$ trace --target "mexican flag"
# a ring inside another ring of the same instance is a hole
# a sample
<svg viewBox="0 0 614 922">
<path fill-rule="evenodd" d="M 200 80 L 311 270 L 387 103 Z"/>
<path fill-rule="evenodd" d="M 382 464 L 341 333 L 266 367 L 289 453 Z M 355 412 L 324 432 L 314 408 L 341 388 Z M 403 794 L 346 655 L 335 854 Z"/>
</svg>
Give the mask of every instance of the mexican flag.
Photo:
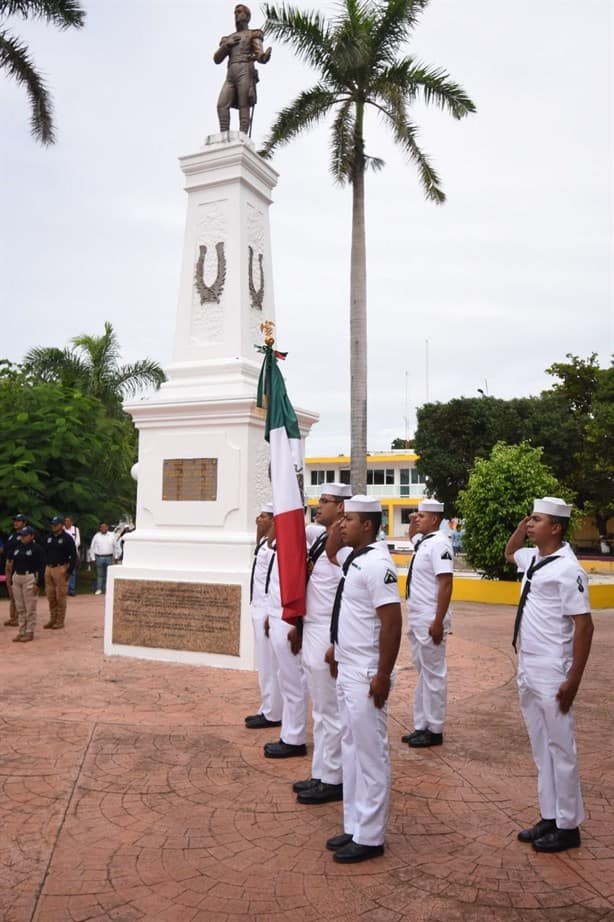
<svg viewBox="0 0 614 922">
<path fill-rule="evenodd" d="M 297 478 L 303 469 L 302 445 L 297 418 L 287 394 L 284 380 L 276 360 L 286 355 L 274 351 L 272 346 L 259 347 L 265 355 L 258 383 L 257 406 L 266 409 L 265 438 L 270 443 L 272 495 L 275 523 L 283 619 L 293 624 L 305 614 L 306 576 L 306 544 L 303 499 Z"/>
</svg>

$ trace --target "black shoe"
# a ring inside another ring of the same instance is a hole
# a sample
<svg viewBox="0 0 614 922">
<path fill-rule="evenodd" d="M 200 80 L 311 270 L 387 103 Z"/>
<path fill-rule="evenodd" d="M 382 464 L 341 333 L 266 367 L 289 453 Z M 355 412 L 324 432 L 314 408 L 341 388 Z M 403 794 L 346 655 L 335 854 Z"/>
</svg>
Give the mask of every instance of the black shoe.
<svg viewBox="0 0 614 922">
<path fill-rule="evenodd" d="M 408 745 L 412 748 L 423 748 L 440 745 L 443 743 L 443 733 L 434 733 L 427 729 L 409 740 Z"/>
<path fill-rule="evenodd" d="M 342 863 L 356 863 L 378 857 L 384 854 L 384 845 L 372 846 L 362 845 L 352 841 L 351 842 L 335 851 L 333 857 L 334 861 Z"/>
<path fill-rule="evenodd" d="M 532 827 L 525 829 L 518 833 L 517 838 L 520 841 L 524 843 L 530 843 L 556 829 L 556 823 L 554 819 L 543 819 L 543 818 Z"/>
<path fill-rule="evenodd" d="M 292 788 L 293 791 L 298 794 L 316 787 L 321 783 L 320 779 L 310 778 L 311 779 L 301 780 L 293 783 Z"/>
<path fill-rule="evenodd" d="M 284 758 L 305 756 L 307 752 L 306 744 L 289 744 L 280 739 L 278 743 L 267 743 L 264 747 L 264 756 L 270 758 Z"/>
<path fill-rule="evenodd" d="M 322 804 L 324 803 L 343 800 L 343 784 L 331 784 L 320 782 L 320 784 L 305 791 L 300 792 L 297 797 L 298 803 L 309 805 L 312 804 Z"/>
<path fill-rule="evenodd" d="M 326 847 L 328 850 L 335 851 L 343 847 L 352 842 L 352 835 L 344 833 L 331 838 L 326 841 Z"/>
<path fill-rule="evenodd" d="M 407 734 L 401 737 L 401 741 L 404 743 L 409 744 L 411 740 L 425 733 L 425 730 L 414 730 L 411 734 Z"/>
<path fill-rule="evenodd" d="M 249 715 L 244 718 L 245 723 L 251 722 L 263 716 L 264 716 L 261 711 L 257 714 Z"/>
<path fill-rule="evenodd" d="M 571 829 L 556 829 L 533 841 L 532 845 L 536 851 L 553 853 L 579 847 L 581 843 L 579 828 L 578 827 Z"/>
<path fill-rule="evenodd" d="M 260 714 L 245 719 L 245 725 L 247 729 L 261 729 L 281 726 L 281 720 L 277 721 L 272 721 L 266 718 L 264 714 Z"/>
</svg>

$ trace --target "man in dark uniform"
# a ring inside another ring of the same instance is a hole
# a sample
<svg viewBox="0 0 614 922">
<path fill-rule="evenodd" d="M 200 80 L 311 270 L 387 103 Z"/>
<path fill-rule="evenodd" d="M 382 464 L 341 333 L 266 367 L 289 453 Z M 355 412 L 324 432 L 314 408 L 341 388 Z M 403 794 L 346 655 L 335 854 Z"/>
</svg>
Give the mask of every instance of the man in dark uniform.
<svg viewBox="0 0 614 922">
<path fill-rule="evenodd" d="M 34 630 L 36 623 L 36 607 L 39 594 L 44 585 L 45 555 L 43 550 L 39 545 L 34 543 L 34 529 L 30 526 L 26 526 L 19 532 L 19 542 L 13 553 L 12 564 L 12 591 L 16 606 L 19 629 L 18 635 L 14 638 L 14 642 L 28 642 L 34 640 Z"/>
<path fill-rule="evenodd" d="M 6 547 L 5 566 L 6 584 L 10 600 L 9 619 L 5 622 L 5 626 L 17 626 L 18 622 L 15 604 L 11 586 L 12 560 L 13 553 L 19 544 L 19 533 L 27 524 L 27 518 L 21 514 L 17 514 L 13 516 L 13 529 L 7 538 Z"/>
<path fill-rule="evenodd" d="M 64 529 L 64 518 L 56 515 L 51 521 L 52 534 L 46 539 L 45 546 L 47 562 L 45 573 L 45 583 L 46 593 L 49 605 L 49 620 L 43 628 L 58 630 L 64 628 L 67 592 L 70 576 L 76 566 L 77 558 L 75 541 Z"/>
<path fill-rule="evenodd" d="M 235 7 L 235 32 L 229 36 L 222 36 L 219 47 L 214 54 L 214 62 L 219 65 L 228 57 L 228 62 L 226 79 L 219 96 L 217 104 L 220 132 L 229 131 L 231 107 L 239 109 L 239 127 L 241 132 L 248 134 L 250 125 L 250 108 L 256 104 L 256 84 L 258 77 L 253 62 L 267 63 L 271 55 L 271 47 L 264 51 L 262 30 L 248 29 L 251 14 L 249 8 L 241 3 Z"/>
</svg>

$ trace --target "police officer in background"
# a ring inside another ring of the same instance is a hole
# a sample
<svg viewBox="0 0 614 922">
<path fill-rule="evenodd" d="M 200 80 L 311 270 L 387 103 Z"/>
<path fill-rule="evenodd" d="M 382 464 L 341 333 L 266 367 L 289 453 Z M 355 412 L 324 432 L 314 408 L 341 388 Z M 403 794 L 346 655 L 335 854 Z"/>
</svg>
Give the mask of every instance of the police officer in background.
<svg viewBox="0 0 614 922">
<path fill-rule="evenodd" d="M 342 565 L 343 576 L 338 586 L 331 622 L 331 638 L 333 645 L 326 654 L 333 673 L 337 670 L 337 692 L 342 731 L 343 806 L 344 832 L 328 840 L 325 847 L 334 852 L 334 860 L 341 863 L 361 862 L 383 854 L 391 781 L 387 728 L 387 701 L 391 687 L 393 668 L 398 654 L 402 630 L 402 617 L 395 566 L 385 543 L 376 540 L 381 523 L 381 503 L 367 496 L 357 495 L 344 502 L 345 515 L 340 529 L 344 544 L 353 550 Z"/>
<path fill-rule="evenodd" d="M 535 825 L 518 833 L 518 839 L 541 852 L 557 852 L 580 846 L 579 826 L 585 817 L 579 779 L 572 708 L 590 651 L 593 632 L 587 577 L 570 547 L 564 540 L 572 507 L 556 496 L 535 500 L 532 513 L 521 521 L 506 545 L 504 556 L 524 573 L 521 596 L 514 627 L 513 646 L 519 642 L 518 681 L 520 706 L 527 729 L 538 774 L 538 794 L 541 816 Z M 524 547 L 526 538 L 536 547 Z"/>
<path fill-rule="evenodd" d="M 7 539 L 5 551 L 5 570 L 7 590 L 9 594 L 10 603 L 9 612 L 9 619 L 4 622 L 5 626 L 18 626 L 18 620 L 11 584 L 12 562 L 13 552 L 19 545 L 19 535 L 21 531 L 27 524 L 27 518 L 23 515 L 18 513 L 14 515 L 12 519 L 13 525 L 12 530 Z"/>
<path fill-rule="evenodd" d="M 34 631 L 36 624 L 36 607 L 39 594 L 44 585 L 45 555 L 43 550 L 39 545 L 34 543 L 34 529 L 30 526 L 26 526 L 19 532 L 19 542 L 13 553 L 12 562 L 12 590 L 16 608 L 19 628 L 19 632 L 12 642 L 31 642 L 34 638 Z"/>
<path fill-rule="evenodd" d="M 450 626 L 449 607 L 453 583 L 453 553 L 450 538 L 439 530 L 444 510 L 444 504 L 434 499 L 419 502 L 417 513 L 411 522 L 410 533 L 413 537 L 414 552 L 408 573 L 406 591 L 409 616 L 409 638 L 413 664 L 418 673 L 418 680 L 414 695 L 413 712 L 414 732 L 401 738 L 412 748 L 424 748 L 442 744 L 447 698 L 446 634 Z"/>
<path fill-rule="evenodd" d="M 264 729 L 281 725 L 282 703 L 278 675 L 278 667 L 273 653 L 272 644 L 269 634 L 265 629 L 267 598 L 267 584 L 270 578 L 270 566 L 272 562 L 273 552 L 268 546 L 268 538 L 273 522 L 273 507 L 271 502 L 263 505 L 256 519 L 256 543 L 250 581 L 250 603 L 254 632 L 255 656 L 261 700 L 261 704 L 257 714 L 250 715 L 245 718 L 245 726 L 249 729 Z"/>
<path fill-rule="evenodd" d="M 49 606 L 49 620 L 43 628 L 58 630 L 64 628 L 69 580 L 76 567 L 77 561 L 76 545 L 72 537 L 65 530 L 63 517 L 58 515 L 51 519 L 52 534 L 47 537 L 45 544 L 46 559 L 45 580 L 46 593 Z"/>
</svg>

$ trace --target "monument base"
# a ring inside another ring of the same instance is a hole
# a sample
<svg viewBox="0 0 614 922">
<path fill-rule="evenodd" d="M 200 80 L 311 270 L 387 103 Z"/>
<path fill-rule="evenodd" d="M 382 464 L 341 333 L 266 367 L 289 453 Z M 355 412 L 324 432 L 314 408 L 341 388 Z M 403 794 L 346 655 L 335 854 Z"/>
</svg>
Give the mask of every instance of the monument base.
<svg viewBox="0 0 614 922">
<path fill-rule="evenodd" d="M 114 565 L 108 569 L 105 620 L 105 655 L 120 655 L 192 665 L 203 665 L 246 670 L 254 668 L 252 629 L 249 607 L 249 573 L 194 570 L 168 570 L 164 571 Z"/>
</svg>

